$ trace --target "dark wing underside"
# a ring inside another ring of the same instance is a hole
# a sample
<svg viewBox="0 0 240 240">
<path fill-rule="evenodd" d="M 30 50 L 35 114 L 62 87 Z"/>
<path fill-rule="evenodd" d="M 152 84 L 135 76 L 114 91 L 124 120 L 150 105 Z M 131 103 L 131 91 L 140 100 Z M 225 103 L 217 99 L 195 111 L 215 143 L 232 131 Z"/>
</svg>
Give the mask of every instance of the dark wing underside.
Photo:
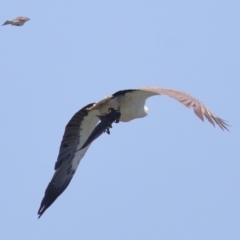
<svg viewBox="0 0 240 240">
<path fill-rule="evenodd" d="M 63 192 L 67 187 L 72 179 L 73 176 L 82 157 L 83 157 L 89 146 L 81 150 L 79 150 L 86 140 L 96 125 L 99 119 L 94 112 L 90 112 L 85 109 L 89 108 L 94 104 L 89 104 L 83 108 L 74 115 L 66 126 L 62 141 L 60 147 L 59 154 L 57 160 L 55 164 L 55 172 L 51 180 L 46 189 L 45 194 L 38 211 L 39 219 L 46 210 Z"/>
<path fill-rule="evenodd" d="M 48 185 L 46 189 L 44 198 L 42 200 L 40 207 L 38 211 L 39 219 L 41 216 L 52 203 L 60 196 L 67 187 L 69 184 L 74 174 L 74 171 L 71 170 L 71 167 L 70 167 L 68 162 L 65 162 L 62 167 L 56 170 L 52 179 Z"/>
</svg>

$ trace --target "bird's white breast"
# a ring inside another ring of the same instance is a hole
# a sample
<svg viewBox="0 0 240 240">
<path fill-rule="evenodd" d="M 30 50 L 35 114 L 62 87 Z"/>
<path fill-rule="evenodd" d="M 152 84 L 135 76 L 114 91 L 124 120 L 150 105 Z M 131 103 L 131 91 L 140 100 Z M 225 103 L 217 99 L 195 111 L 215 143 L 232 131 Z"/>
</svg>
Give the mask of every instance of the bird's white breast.
<svg viewBox="0 0 240 240">
<path fill-rule="evenodd" d="M 147 114 L 147 108 L 145 105 L 146 98 L 154 94 L 150 93 L 147 93 L 147 94 L 143 91 L 134 91 L 132 92 L 124 94 L 126 95 L 121 95 L 113 98 L 108 101 L 103 107 L 102 105 L 100 112 L 104 115 L 108 113 L 108 108 L 113 108 L 121 111 L 121 116 L 120 121 L 125 122 L 127 122 L 137 118 L 141 118 L 146 116 Z"/>
</svg>

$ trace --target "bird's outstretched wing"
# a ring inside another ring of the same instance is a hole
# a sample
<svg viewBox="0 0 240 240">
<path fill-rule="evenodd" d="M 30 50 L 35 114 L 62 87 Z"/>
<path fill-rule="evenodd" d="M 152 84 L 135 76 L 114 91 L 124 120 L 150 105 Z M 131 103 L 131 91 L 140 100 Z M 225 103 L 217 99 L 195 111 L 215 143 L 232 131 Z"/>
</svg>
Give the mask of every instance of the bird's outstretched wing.
<svg viewBox="0 0 240 240">
<path fill-rule="evenodd" d="M 226 130 L 229 131 L 227 127 L 229 126 L 224 120 L 218 117 L 206 106 L 201 102 L 189 94 L 181 91 L 171 89 L 147 86 L 145 87 L 140 88 L 140 90 L 149 92 L 160 95 L 165 95 L 170 97 L 178 101 L 184 105 L 189 108 L 192 108 L 197 116 L 203 121 L 205 116 L 209 122 L 210 122 L 214 127 L 216 123 L 222 130 Z"/>
<path fill-rule="evenodd" d="M 226 130 L 229 131 L 228 128 L 229 125 L 222 119 L 218 117 L 206 106 L 201 102 L 189 94 L 181 91 L 171 89 L 156 87 L 146 86 L 138 89 L 132 89 L 122 90 L 115 93 L 98 102 L 97 102 L 90 107 L 89 110 L 100 109 L 104 108 L 112 99 L 117 98 L 122 96 L 126 96 L 130 97 L 132 101 L 145 101 L 149 97 L 156 95 L 165 95 L 170 97 L 178 101 L 184 105 L 189 108 L 192 108 L 197 116 L 203 121 L 205 116 L 214 127 L 216 123 L 222 130 Z"/>
<path fill-rule="evenodd" d="M 66 126 L 62 141 L 60 147 L 59 154 L 57 160 L 55 164 L 55 172 L 50 182 L 47 187 L 38 212 L 39 218 L 45 211 L 60 195 L 68 186 L 76 170 L 81 159 L 82 159 L 90 145 L 89 145 L 82 149 L 81 148 L 92 132 L 97 124 L 99 120 L 99 114 L 98 110 L 89 111 L 86 109 L 90 107 L 94 104 L 89 104 L 76 113 L 71 119 Z"/>
</svg>

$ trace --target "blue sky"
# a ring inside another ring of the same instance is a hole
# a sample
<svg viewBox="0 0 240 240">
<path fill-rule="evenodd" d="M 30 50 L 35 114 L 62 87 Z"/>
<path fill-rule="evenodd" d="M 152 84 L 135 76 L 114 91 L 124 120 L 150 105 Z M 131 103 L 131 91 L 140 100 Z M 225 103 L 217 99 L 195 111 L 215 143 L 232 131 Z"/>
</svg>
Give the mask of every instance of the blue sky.
<svg viewBox="0 0 240 240">
<path fill-rule="evenodd" d="M 185 240 L 240 239 L 240 170 L 239 125 L 240 33 L 240 1 L 71 1 L 3 1 L 0 13 L 2 23 L 19 15 L 28 16 L 31 20 L 22 27 L 4 26 L 0 28 L 1 46 L 0 92 L 1 112 L 0 137 L 1 189 L 0 239 L 23 239 L 27 240 L 54 239 L 148 239 Z M 190 93 L 207 105 L 212 111 L 231 124 L 230 133 L 211 126 L 207 121 L 203 123 L 189 110 L 168 97 L 153 97 L 148 100 L 149 115 L 143 119 L 114 125 L 110 136 L 105 134 L 94 142 L 81 162 L 77 172 L 68 188 L 44 214 L 41 219 L 37 220 L 37 212 L 46 187 L 52 176 L 54 165 L 65 126 L 74 113 L 87 104 L 98 100 L 119 90 L 140 87 L 146 85 L 173 88 Z"/>
</svg>

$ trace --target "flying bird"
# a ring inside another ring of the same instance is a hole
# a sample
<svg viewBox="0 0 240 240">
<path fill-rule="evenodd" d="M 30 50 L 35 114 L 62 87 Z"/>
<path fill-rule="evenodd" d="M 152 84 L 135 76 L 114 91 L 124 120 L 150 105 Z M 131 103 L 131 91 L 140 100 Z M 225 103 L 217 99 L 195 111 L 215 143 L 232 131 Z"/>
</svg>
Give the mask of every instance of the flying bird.
<svg viewBox="0 0 240 240">
<path fill-rule="evenodd" d="M 77 112 L 70 120 L 66 126 L 60 147 L 58 157 L 54 167 L 55 171 L 53 176 L 45 191 L 45 194 L 40 205 L 38 212 L 39 219 L 46 210 L 63 192 L 66 189 L 75 173 L 79 164 L 92 142 L 104 132 L 110 134 L 110 129 L 113 123 L 124 122 L 128 122 L 134 119 L 146 117 L 148 113 L 148 108 L 144 105 L 147 98 L 157 95 L 166 95 L 178 101 L 187 107 L 192 108 L 197 116 L 204 122 L 204 116 L 213 126 L 218 125 L 223 130 L 228 130 L 228 124 L 222 119 L 217 116 L 201 102 L 192 96 L 184 92 L 170 89 L 155 87 L 144 87 L 137 89 L 121 90 L 98 102 L 89 104 Z"/>
<path fill-rule="evenodd" d="M 30 20 L 30 19 L 26 17 L 20 16 L 21 17 L 16 17 L 16 18 L 12 20 L 7 20 L 4 24 L 3 22 L 2 26 L 5 25 L 11 24 L 13 26 L 20 26 L 24 25 L 24 23 Z"/>
</svg>

